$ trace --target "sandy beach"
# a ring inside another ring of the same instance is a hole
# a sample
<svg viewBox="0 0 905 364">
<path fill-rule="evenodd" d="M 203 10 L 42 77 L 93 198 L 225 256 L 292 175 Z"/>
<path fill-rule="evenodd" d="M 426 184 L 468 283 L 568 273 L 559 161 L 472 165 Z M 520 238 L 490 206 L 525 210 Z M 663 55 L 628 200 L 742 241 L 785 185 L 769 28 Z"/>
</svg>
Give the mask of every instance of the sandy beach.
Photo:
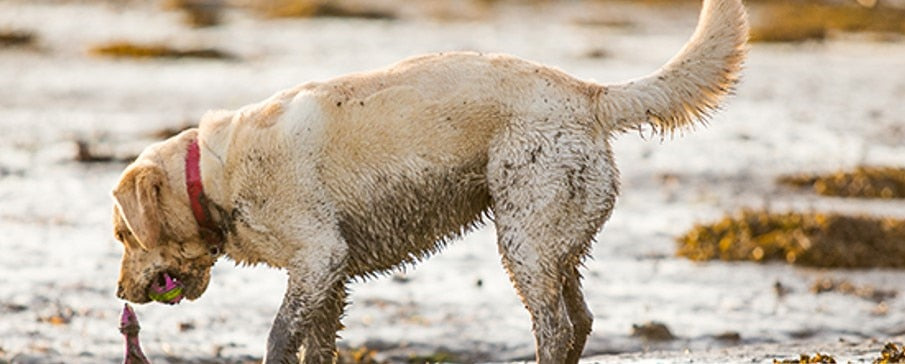
<svg viewBox="0 0 905 364">
<path fill-rule="evenodd" d="M 0 28 L 33 33 L 27 44 L 0 48 L 0 363 L 113 363 L 122 361 L 122 339 L 117 329 L 122 302 L 114 296 L 122 247 L 111 235 L 111 188 L 130 158 L 169 131 L 195 125 L 205 110 L 237 108 L 297 84 L 382 67 L 420 53 L 460 50 L 507 53 L 555 66 L 575 76 L 605 83 L 631 79 L 653 71 L 679 50 L 695 26 L 698 3 L 647 5 L 635 2 L 589 1 L 533 3 L 425 2 L 390 19 L 323 17 L 269 19 L 237 6 L 224 12 L 221 25 L 196 29 L 184 23 L 182 14 L 149 2 L 10 0 L 0 2 Z M 587 363 L 762 363 L 825 351 L 841 362 L 872 362 L 887 342 L 905 343 L 905 271 L 889 269 L 814 269 L 778 263 L 694 262 L 676 256 L 676 238 L 693 226 L 748 207 L 782 211 L 833 211 L 905 218 L 905 201 L 830 198 L 776 184 L 776 177 L 789 173 L 828 172 L 862 165 L 905 166 L 905 38 L 848 34 L 817 42 L 752 44 L 742 84 L 709 125 L 662 140 L 631 134 L 620 135 L 613 147 L 622 175 L 622 193 L 612 218 L 600 233 L 583 271 L 586 296 L 596 321 L 585 352 Z M 500 265 L 492 223 L 449 245 L 440 255 L 388 277 L 354 283 L 339 346 L 374 350 L 378 359 L 394 363 L 418 362 L 419 356 L 458 362 L 520 362 L 534 358 L 530 321 Z M 156 304 L 136 306 L 144 349 L 154 363 L 250 363 L 263 357 L 267 333 L 286 286 L 286 273 L 264 267 L 241 267 L 222 259 L 214 268 L 210 287 L 202 298 L 173 307 Z M 97 56 L 91 49 L 115 41 L 159 43 L 182 49 L 212 48 L 229 58 L 132 59 Z M 837 292 L 816 294 L 811 286 L 828 277 L 895 293 L 880 300 Z M 674 338 L 664 340 L 632 334 L 649 321 L 664 324 Z"/>
</svg>

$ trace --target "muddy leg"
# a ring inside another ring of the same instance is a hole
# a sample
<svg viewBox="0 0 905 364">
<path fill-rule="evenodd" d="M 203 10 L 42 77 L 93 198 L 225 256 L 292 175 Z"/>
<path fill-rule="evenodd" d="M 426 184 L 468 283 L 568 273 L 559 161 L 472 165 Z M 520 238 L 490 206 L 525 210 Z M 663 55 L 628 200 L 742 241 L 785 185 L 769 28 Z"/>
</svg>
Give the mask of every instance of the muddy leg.
<svg viewBox="0 0 905 364">
<path fill-rule="evenodd" d="M 573 329 L 563 300 L 561 284 L 561 275 L 555 265 L 549 265 L 536 258 L 537 254 L 525 244 L 516 243 L 505 236 L 501 236 L 500 240 L 503 253 L 503 263 L 507 270 L 518 294 L 531 316 L 536 344 L 536 358 L 538 364 L 560 364 L 565 362 L 573 336 Z"/>
<path fill-rule="evenodd" d="M 488 163 L 488 185 L 493 201 L 494 220 L 498 230 L 499 247 L 503 262 L 521 298 L 532 317 L 537 345 L 537 361 L 543 364 L 575 363 L 580 355 L 591 327 L 592 318 L 583 300 L 576 268 L 589 249 L 594 236 L 610 215 L 618 190 L 616 170 L 612 160 L 609 146 L 603 138 L 594 138 L 591 131 L 582 129 L 572 118 L 552 116 L 543 120 L 516 120 L 493 142 Z"/>
<path fill-rule="evenodd" d="M 580 274 L 576 268 L 572 268 L 572 273 L 567 275 L 563 289 L 563 297 L 570 321 L 573 327 L 573 333 L 572 346 L 569 352 L 565 363 L 570 364 L 577 364 L 592 328 L 593 316 L 586 304 L 581 289 L 580 278 Z"/>
<path fill-rule="evenodd" d="M 295 261 L 289 271 L 289 284 L 282 304 L 274 321 L 268 340 L 268 348 L 264 363 L 299 363 L 299 348 L 303 348 L 303 363 L 310 364 L 333 363 L 335 359 L 335 340 L 345 302 L 345 254 L 319 252 L 318 256 L 311 256 Z"/>
</svg>

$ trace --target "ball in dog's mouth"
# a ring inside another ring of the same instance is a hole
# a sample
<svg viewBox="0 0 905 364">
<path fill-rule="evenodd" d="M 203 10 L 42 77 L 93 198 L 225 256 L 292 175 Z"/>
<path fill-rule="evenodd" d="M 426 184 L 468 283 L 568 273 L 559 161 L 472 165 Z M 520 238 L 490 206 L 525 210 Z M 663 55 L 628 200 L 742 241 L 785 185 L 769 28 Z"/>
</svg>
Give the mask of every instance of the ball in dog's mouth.
<svg viewBox="0 0 905 364">
<path fill-rule="evenodd" d="M 152 283 L 148 290 L 149 298 L 155 301 L 171 305 L 179 303 L 184 298 L 183 291 L 184 286 L 179 280 L 171 276 L 167 273 L 163 271 Z"/>
</svg>

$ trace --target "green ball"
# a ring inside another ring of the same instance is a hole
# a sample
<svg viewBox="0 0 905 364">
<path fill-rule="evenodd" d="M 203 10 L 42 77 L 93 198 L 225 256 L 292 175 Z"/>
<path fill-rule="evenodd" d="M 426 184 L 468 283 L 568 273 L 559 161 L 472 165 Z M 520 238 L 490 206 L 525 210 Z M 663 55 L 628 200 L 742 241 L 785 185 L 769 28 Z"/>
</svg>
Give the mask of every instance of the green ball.
<svg viewBox="0 0 905 364">
<path fill-rule="evenodd" d="M 149 293 L 149 298 L 155 301 L 165 303 L 177 303 L 182 298 L 183 290 L 182 286 L 176 286 L 168 290 L 159 292 L 153 291 Z"/>
</svg>

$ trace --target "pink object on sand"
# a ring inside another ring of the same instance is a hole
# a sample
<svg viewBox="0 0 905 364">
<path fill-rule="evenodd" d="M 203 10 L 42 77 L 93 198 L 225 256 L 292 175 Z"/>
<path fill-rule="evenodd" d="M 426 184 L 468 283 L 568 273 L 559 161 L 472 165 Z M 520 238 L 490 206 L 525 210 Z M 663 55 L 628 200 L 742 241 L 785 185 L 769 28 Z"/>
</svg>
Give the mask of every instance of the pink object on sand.
<svg viewBox="0 0 905 364">
<path fill-rule="evenodd" d="M 129 304 L 125 304 L 121 318 L 120 331 L 123 335 L 125 340 L 125 345 L 124 364 L 150 364 L 150 362 L 144 354 L 141 349 L 138 335 L 140 330 L 140 326 L 136 315 Z"/>
</svg>

